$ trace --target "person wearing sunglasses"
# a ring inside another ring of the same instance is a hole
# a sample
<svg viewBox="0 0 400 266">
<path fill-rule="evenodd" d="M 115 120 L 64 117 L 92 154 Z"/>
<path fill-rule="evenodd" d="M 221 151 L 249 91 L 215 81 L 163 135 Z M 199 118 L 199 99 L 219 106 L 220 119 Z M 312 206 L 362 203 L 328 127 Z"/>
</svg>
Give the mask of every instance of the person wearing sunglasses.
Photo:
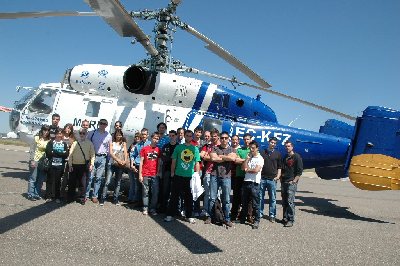
<svg viewBox="0 0 400 266">
<path fill-rule="evenodd" d="M 95 157 L 94 166 L 91 172 L 88 176 L 86 186 L 86 191 L 85 198 L 82 204 L 84 204 L 90 196 L 91 187 L 94 182 L 94 190 L 92 194 L 92 203 L 98 203 L 99 190 L 104 179 L 105 168 L 110 147 L 112 142 L 112 138 L 110 133 L 106 129 L 108 125 L 108 121 L 105 119 L 100 119 L 98 125 L 100 126 L 96 130 L 89 132 L 87 138 L 93 143 L 95 152 Z"/>
<path fill-rule="evenodd" d="M 68 203 L 74 201 L 75 197 L 77 182 L 82 183 L 84 179 L 83 178 L 84 174 L 89 175 L 89 173 L 93 168 L 95 160 L 95 154 L 94 147 L 91 141 L 86 138 L 87 134 L 87 129 L 81 128 L 79 131 L 79 136 L 77 140 L 72 143 L 68 160 L 69 164 L 69 171 L 70 173 L 68 183 L 68 196 L 67 201 Z M 79 187 L 84 187 L 84 184 L 79 184 Z M 82 201 L 84 195 L 80 195 Z"/>
<path fill-rule="evenodd" d="M 220 145 L 214 147 L 210 154 L 211 161 L 213 162 L 213 167 L 210 178 L 210 209 L 215 205 L 219 188 L 221 187 L 222 191 L 222 206 L 224 214 L 224 224 L 229 227 L 234 226 L 230 219 L 230 204 L 231 182 L 231 164 L 235 160 L 237 156 L 233 149 L 229 144 L 229 136 L 228 132 L 222 132 L 220 135 Z M 211 212 L 211 220 L 215 219 L 213 211 Z"/>
</svg>

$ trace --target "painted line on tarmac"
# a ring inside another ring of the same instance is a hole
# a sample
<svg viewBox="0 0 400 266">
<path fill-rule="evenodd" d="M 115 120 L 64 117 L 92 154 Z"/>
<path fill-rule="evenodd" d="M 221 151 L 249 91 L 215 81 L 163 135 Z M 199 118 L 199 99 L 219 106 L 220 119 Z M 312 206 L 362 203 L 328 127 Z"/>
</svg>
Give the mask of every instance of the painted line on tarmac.
<svg viewBox="0 0 400 266">
<path fill-rule="evenodd" d="M 12 149 L 4 148 L 0 148 L 2 150 L 9 151 L 18 152 L 22 152 L 29 153 L 29 150 L 22 150 Z"/>
</svg>

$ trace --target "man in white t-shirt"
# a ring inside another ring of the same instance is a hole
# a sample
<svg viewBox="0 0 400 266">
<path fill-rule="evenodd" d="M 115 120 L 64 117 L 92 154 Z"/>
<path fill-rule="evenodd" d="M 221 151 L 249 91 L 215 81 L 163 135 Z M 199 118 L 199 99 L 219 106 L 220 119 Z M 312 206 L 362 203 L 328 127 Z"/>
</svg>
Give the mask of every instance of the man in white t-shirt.
<svg viewBox="0 0 400 266">
<path fill-rule="evenodd" d="M 242 211 L 240 216 L 241 218 L 240 223 L 244 225 L 245 221 L 246 215 L 248 211 L 248 203 L 251 198 L 252 200 L 253 210 L 255 213 L 259 213 L 259 194 L 261 175 L 261 171 L 263 167 L 264 163 L 264 159 L 259 152 L 259 146 L 257 142 L 253 140 L 249 145 L 250 151 L 246 159 L 242 164 L 242 168 L 245 172 L 244 182 L 242 188 Z M 252 227 L 254 229 L 258 229 L 259 225 L 260 219 L 259 215 L 256 215 Z"/>
</svg>

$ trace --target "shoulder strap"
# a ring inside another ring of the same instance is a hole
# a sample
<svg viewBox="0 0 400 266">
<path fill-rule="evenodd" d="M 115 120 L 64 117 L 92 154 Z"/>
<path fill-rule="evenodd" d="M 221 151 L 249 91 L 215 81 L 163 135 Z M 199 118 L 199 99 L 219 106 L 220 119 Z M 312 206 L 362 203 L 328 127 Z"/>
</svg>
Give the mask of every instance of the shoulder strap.
<svg viewBox="0 0 400 266">
<path fill-rule="evenodd" d="M 93 138 L 94 134 L 96 131 L 96 129 L 95 129 L 92 134 L 91 139 L 90 137 L 91 142 L 93 142 Z"/>
<path fill-rule="evenodd" d="M 79 142 L 77 141 L 76 141 L 83 155 L 85 162 L 87 161 L 86 158 L 85 153 L 84 153 L 82 148 Z"/>
</svg>

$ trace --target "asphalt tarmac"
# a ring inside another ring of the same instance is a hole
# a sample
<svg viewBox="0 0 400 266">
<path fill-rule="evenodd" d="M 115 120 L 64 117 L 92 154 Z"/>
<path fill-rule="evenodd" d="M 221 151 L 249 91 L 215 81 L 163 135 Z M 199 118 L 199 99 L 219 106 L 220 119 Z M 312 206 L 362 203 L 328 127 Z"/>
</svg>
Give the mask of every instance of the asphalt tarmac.
<svg viewBox="0 0 400 266">
<path fill-rule="evenodd" d="M 163 221 L 164 215 L 150 216 L 143 216 L 139 210 L 129 208 L 125 205 L 116 206 L 106 201 L 104 208 L 90 202 L 83 206 L 76 203 L 65 205 L 40 201 L 33 202 L 26 199 L 28 173 L 27 168 L 28 155 L 25 148 L 0 145 L 0 265 L 7 265 L 166 265 L 330 265 L 334 264 L 347 265 L 400 265 L 400 193 L 396 191 L 373 192 L 357 190 L 347 181 L 326 181 L 316 178 L 312 173 L 308 173 L 300 180 L 296 201 L 296 221 L 294 227 L 286 228 L 279 223 L 272 223 L 262 218 L 259 230 L 254 230 L 248 225 L 237 224 L 232 228 L 227 229 L 217 225 L 206 225 L 199 219 L 195 225 L 179 220 L 168 223 Z M 280 193 L 278 192 L 278 218 L 281 218 Z"/>
</svg>

